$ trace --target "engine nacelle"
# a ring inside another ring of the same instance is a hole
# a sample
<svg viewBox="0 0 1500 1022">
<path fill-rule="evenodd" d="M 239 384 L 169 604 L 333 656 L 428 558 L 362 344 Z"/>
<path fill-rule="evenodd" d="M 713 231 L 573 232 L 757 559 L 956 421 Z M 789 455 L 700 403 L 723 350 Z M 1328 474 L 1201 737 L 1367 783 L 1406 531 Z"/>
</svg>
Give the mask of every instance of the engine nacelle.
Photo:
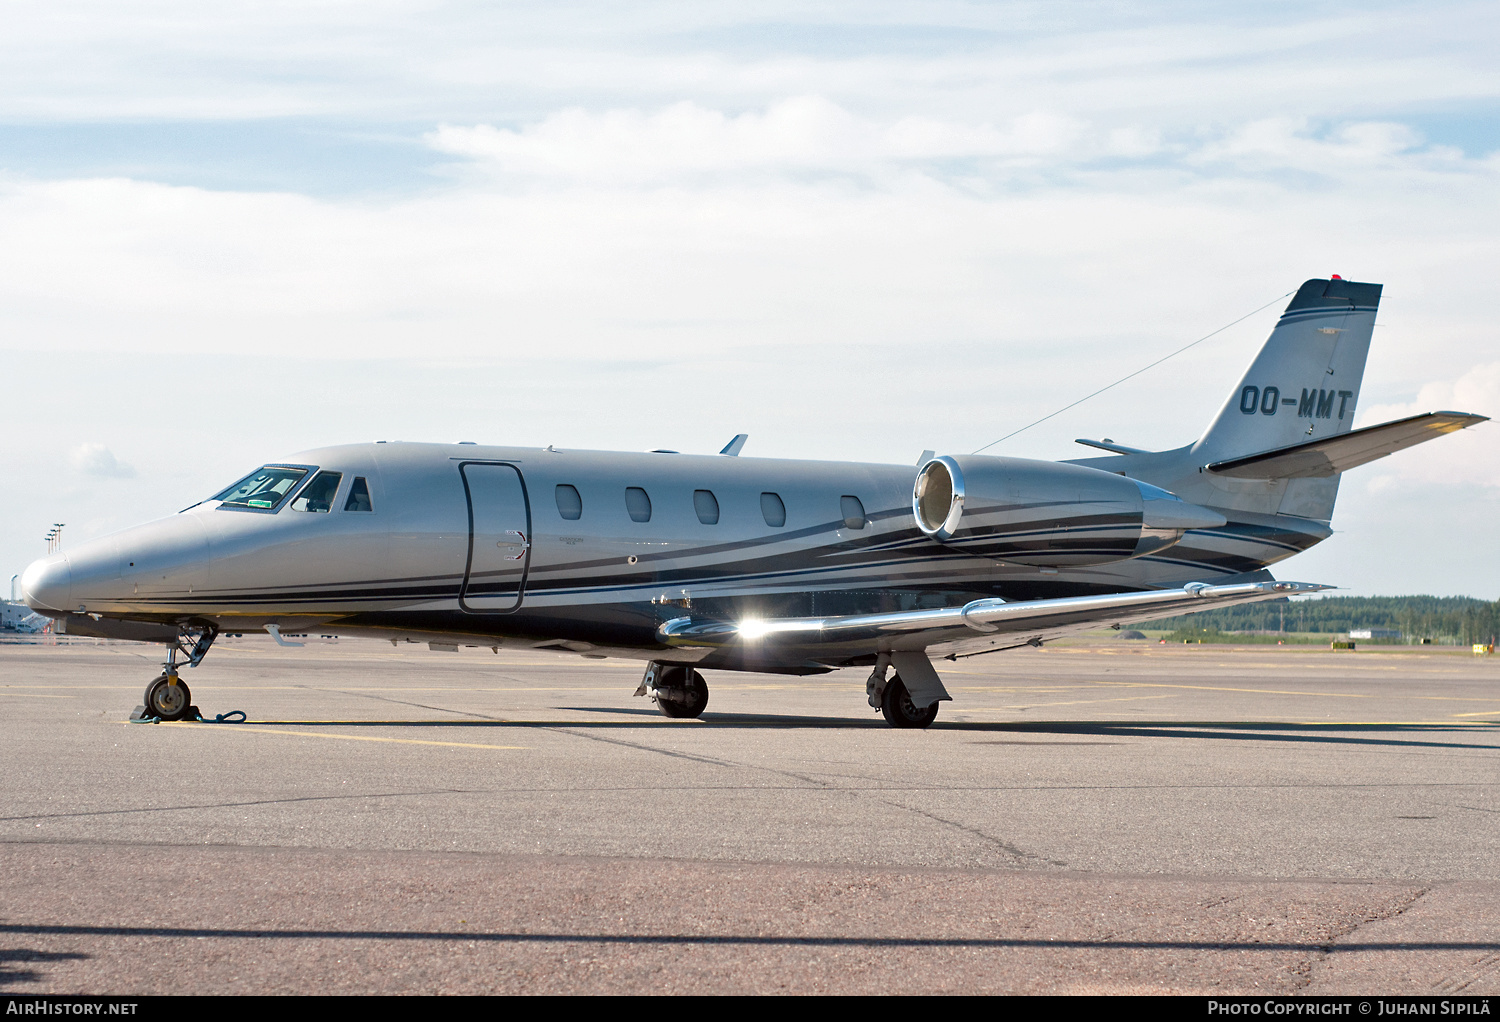
<svg viewBox="0 0 1500 1022">
<path fill-rule="evenodd" d="M 966 553 L 1013 563 L 1044 566 L 1080 566 L 1123 560 L 1159 551 L 1179 542 L 1187 529 L 1225 526 L 1223 515 L 1189 503 L 1158 487 L 1098 469 L 1058 463 L 971 455 L 934 457 L 919 467 L 913 493 L 913 511 L 919 528 L 928 535 Z"/>
</svg>

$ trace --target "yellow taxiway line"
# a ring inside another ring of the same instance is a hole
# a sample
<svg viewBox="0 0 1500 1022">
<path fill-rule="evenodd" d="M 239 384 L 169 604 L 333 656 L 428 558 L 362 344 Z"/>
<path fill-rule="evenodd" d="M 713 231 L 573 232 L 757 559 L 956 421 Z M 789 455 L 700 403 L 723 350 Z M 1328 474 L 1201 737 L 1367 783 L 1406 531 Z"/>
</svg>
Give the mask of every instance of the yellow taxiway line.
<svg viewBox="0 0 1500 1022">
<path fill-rule="evenodd" d="M 161 722 L 167 726 L 185 728 L 201 728 L 219 731 L 250 732 L 361 741 L 498 750 L 526 750 L 531 747 L 398 738 L 379 736 L 351 735 L 322 732 L 293 731 L 280 728 L 271 728 L 248 726 L 242 724 L 218 725 L 201 724 L 193 722 Z"/>
</svg>

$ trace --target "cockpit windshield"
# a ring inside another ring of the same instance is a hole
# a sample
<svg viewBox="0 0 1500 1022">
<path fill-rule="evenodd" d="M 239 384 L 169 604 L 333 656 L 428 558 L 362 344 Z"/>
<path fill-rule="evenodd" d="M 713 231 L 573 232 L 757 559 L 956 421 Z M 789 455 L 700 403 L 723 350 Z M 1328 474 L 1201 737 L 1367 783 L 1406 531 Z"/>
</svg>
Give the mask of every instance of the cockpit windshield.
<svg viewBox="0 0 1500 1022">
<path fill-rule="evenodd" d="M 240 508 L 252 510 L 275 511 L 307 474 L 308 469 L 304 468 L 281 466 L 264 466 L 217 494 L 212 498 L 221 502 L 221 507 Z"/>
</svg>

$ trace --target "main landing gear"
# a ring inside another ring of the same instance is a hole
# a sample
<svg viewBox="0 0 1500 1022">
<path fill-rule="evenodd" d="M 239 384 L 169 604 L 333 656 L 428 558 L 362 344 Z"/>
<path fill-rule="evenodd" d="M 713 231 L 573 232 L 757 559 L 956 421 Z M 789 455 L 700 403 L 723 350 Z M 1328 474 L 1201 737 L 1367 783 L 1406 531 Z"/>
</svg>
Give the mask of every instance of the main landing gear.
<svg viewBox="0 0 1500 1022">
<path fill-rule="evenodd" d="M 918 708 L 899 673 L 893 673 L 887 678 L 889 659 L 882 654 L 867 682 L 868 705 L 879 710 L 892 727 L 904 729 L 925 729 L 935 721 L 938 709 L 938 702 L 934 701 L 925 708 Z"/>
<path fill-rule="evenodd" d="M 198 708 L 192 705 L 190 689 L 179 677 L 178 653 L 182 653 L 187 657 L 186 666 L 196 667 L 207 653 L 218 633 L 217 626 L 209 624 L 181 628 L 176 642 L 168 646 L 167 657 L 162 673 L 147 686 L 142 705 L 136 708 L 129 719 L 173 721 L 198 719 L 200 715 Z"/>
<path fill-rule="evenodd" d="M 698 718 L 707 706 L 709 695 L 706 683 L 702 675 L 688 666 L 675 664 L 662 664 L 653 661 L 649 663 L 640 685 L 634 696 L 648 696 L 666 716 L 676 718 Z"/>
</svg>

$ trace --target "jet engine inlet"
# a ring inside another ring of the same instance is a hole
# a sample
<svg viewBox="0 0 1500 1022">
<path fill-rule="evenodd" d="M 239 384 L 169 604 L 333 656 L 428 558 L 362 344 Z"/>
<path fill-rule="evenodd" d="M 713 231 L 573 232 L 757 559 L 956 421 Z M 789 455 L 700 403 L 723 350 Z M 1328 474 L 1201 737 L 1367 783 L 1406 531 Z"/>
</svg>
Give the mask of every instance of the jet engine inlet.
<svg viewBox="0 0 1500 1022">
<path fill-rule="evenodd" d="M 941 456 L 928 461 L 918 472 L 913 493 L 913 510 L 919 528 L 926 534 L 940 540 L 951 538 L 957 530 L 963 511 L 965 496 L 963 473 L 951 457 Z"/>
</svg>

